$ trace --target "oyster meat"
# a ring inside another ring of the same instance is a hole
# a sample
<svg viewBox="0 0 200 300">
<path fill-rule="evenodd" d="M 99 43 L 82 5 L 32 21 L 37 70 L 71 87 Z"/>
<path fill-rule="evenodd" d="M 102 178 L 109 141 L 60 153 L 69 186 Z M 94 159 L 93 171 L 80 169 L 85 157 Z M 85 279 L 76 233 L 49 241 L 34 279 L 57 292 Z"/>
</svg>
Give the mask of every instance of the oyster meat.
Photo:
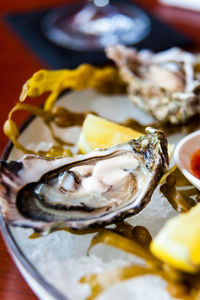
<svg viewBox="0 0 200 300">
<path fill-rule="evenodd" d="M 178 48 L 174 48 L 155 54 L 148 50 L 143 50 L 139 52 L 135 49 L 131 49 L 121 45 L 110 46 L 106 51 L 108 57 L 115 61 L 120 70 L 123 79 L 128 85 L 129 96 L 131 101 L 142 109 L 146 111 L 159 121 L 175 124 L 183 123 L 193 116 L 200 112 L 200 56 L 189 53 Z"/>
<path fill-rule="evenodd" d="M 136 214 L 145 207 L 151 196 L 161 177 L 168 167 L 168 162 L 167 141 L 162 131 L 157 130 L 150 128 L 146 128 L 147 135 L 113 147 L 101 150 L 96 150 L 85 155 L 77 155 L 73 157 L 46 158 L 33 155 L 26 155 L 18 161 L 1 161 L 0 184 L 0 205 L 3 218 L 9 223 L 17 226 L 26 227 L 31 227 L 37 230 L 46 231 L 56 228 L 66 227 L 74 229 L 83 229 L 105 225 L 132 215 Z"/>
</svg>

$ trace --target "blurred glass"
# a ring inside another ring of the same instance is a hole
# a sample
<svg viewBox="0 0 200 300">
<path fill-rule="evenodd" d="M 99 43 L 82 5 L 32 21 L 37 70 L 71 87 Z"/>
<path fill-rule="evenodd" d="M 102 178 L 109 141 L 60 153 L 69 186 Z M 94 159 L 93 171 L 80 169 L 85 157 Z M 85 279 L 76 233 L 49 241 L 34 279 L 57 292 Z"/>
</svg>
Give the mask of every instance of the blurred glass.
<svg viewBox="0 0 200 300">
<path fill-rule="evenodd" d="M 67 5 L 50 11 L 43 20 L 42 26 L 44 34 L 53 42 L 63 47 L 69 48 L 80 51 L 97 51 L 103 49 L 109 45 L 117 44 L 120 43 L 128 45 L 137 43 L 146 37 L 150 31 L 150 19 L 142 10 L 132 4 L 125 1 L 116 1 L 102 0 L 95 0 L 82 3 Z"/>
</svg>

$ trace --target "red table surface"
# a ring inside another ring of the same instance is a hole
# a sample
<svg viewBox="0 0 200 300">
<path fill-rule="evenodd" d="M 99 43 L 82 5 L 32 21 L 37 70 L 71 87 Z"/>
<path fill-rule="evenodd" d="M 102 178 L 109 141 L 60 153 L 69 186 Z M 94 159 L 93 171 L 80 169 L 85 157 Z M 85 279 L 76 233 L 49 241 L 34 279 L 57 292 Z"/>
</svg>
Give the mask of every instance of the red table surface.
<svg viewBox="0 0 200 300">
<path fill-rule="evenodd" d="M 1 18 L 0 21 L 0 64 L 1 102 L 0 125 L 1 129 L 9 111 L 17 101 L 23 83 L 36 71 L 46 66 L 38 58 L 20 39 L 10 28 L 8 28 Z M 196 42 L 191 50 L 200 50 L 200 13 L 165 6 L 154 0 L 138 0 L 138 3 L 164 21 L 188 36 Z M 28 300 L 36 300 L 37 298 L 27 285 L 14 264 L 8 253 L 2 238 L 0 234 L 0 300 Z M 65 0 L 22 0 L 18 1 L 12 0 L 1 0 L 0 11 L 1 17 L 8 13 L 22 12 L 29 11 L 36 9 L 52 7 L 58 4 L 69 2 Z M 0 152 L 2 152 L 8 140 L 0 129 Z M 22 123 L 22 115 L 19 114 L 17 118 L 18 123 Z"/>
</svg>

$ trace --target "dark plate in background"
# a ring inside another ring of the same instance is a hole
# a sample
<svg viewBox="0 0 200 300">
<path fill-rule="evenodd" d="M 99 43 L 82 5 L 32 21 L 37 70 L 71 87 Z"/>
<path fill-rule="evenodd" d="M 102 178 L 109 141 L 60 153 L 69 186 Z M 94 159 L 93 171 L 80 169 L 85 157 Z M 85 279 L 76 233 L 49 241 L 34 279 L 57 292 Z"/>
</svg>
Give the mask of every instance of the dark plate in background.
<svg viewBox="0 0 200 300">
<path fill-rule="evenodd" d="M 4 19 L 24 41 L 29 47 L 45 64 L 54 69 L 65 68 L 75 68 L 81 63 L 104 64 L 108 62 L 107 58 L 105 56 L 104 52 L 100 51 L 96 52 L 81 52 L 63 48 L 49 41 L 43 34 L 41 29 L 41 25 L 43 18 L 50 10 L 46 10 L 44 11 L 36 11 L 19 14 L 7 15 Z M 161 51 L 174 46 L 184 47 L 192 44 L 191 40 L 185 36 L 148 13 L 151 21 L 151 33 L 142 41 L 135 46 L 139 49 L 146 48 L 156 51 Z"/>
</svg>

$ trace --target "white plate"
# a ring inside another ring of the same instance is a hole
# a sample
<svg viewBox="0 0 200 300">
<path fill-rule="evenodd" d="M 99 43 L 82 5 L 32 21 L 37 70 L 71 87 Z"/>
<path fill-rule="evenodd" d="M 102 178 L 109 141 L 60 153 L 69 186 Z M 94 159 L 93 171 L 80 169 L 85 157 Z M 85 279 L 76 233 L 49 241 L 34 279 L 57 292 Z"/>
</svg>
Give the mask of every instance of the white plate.
<svg viewBox="0 0 200 300">
<path fill-rule="evenodd" d="M 40 299 L 59 299 L 84 300 L 90 293 L 90 287 L 79 283 L 79 279 L 86 274 L 100 272 L 122 266 L 130 265 L 131 262 L 136 262 L 141 261 L 137 258 L 120 250 L 103 245 L 98 245 L 93 248 L 89 257 L 86 254 L 93 234 L 79 235 L 75 235 L 65 231 L 59 231 L 38 239 L 28 239 L 33 229 L 23 229 L 5 225 L 3 220 L 1 220 L 4 238 L 17 265 L 27 281 Z M 116 122 L 122 122 L 128 118 L 134 118 L 145 124 L 151 123 L 153 119 L 133 106 L 128 100 L 127 96 L 107 96 L 98 94 L 90 89 L 85 91 L 68 93 L 61 97 L 59 104 L 77 112 L 90 111 L 95 111 L 100 115 Z M 119 300 L 128 299 L 140 300 L 144 299 L 155 300 L 165 300 L 172 299 L 165 289 L 166 283 L 159 277 L 147 275 L 149 276 L 138 277 L 115 285 L 100 295 L 98 299 L 105 300 L 112 299 Z M 167 219 L 177 214 L 171 207 L 167 200 L 161 196 L 158 187 L 153 195 L 150 203 L 143 211 L 136 216 L 129 218 L 128 221 L 133 225 L 142 225 L 147 227 L 153 236 L 158 232 Z M 36 118 L 25 128 L 20 136 L 20 141 L 25 145 L 31 145 L 36 147 L 41 141 L 50 143 L 53 142 L 47 128 L 43 125 L 41 120 Z M 76 140 L 81 128 L 75 127 L 67 129 L 56 129 L 57 133 L 72 140 Z M 17 159 L 22 155 L 20 151 L 13 148 L 7 150 L 3 158 Z M 178 142 L 183 136 L 182 134 L 177 134 L 170 137 L 169 142 L 174 143 Z"/>
</svg>

